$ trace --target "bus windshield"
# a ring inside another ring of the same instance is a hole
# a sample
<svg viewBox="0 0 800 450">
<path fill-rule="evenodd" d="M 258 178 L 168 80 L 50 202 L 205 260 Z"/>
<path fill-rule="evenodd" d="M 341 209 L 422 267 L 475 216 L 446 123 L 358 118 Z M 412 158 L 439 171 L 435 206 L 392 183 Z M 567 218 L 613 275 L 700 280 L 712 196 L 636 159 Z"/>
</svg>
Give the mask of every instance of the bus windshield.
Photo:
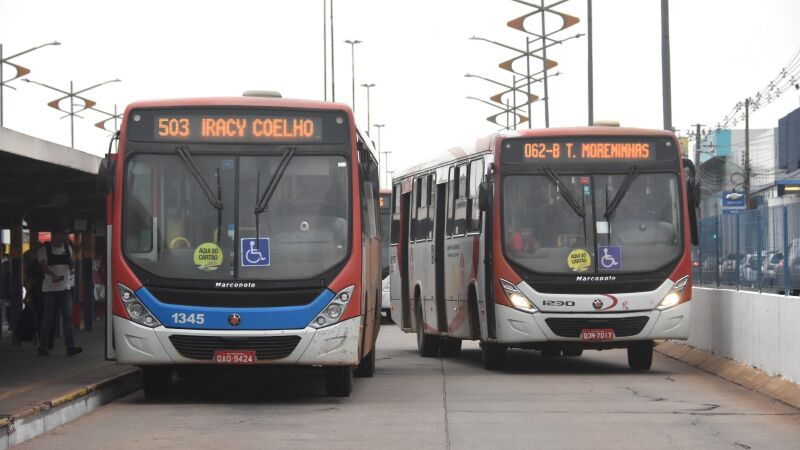
<svg viewBox="0 0 800 450">
<path fill-rule="evenodd" d="M 504 252 L 509 260 L 532 272 L 543 274 L 608 274 L 651 272 L 662 269 L 678 259 L 683 250 L 679 151 L 673 138 L 666 137 L 597 135 L 510 139 L 503 144 L 501 159 L 505 175 L 502 179 L 502 236 Z"/>
<path fill-rule="evenodd" d="M 306 155 L 310 150 L 307 146 L 289 161 L 282 176 L 277 178 L 274 192 L 265 210 L 256 214 L 258 198 L 273 178 L 282 160 L 281 153 L 260 154 L 205 153 L 192 155 L 199 173 L 209 182 L 214 194 L 221 193 L 219 209 L 214 207 L 187 165 L 174 153 L 146 154 L 137 152 L 126 161 L 122 240 L 125 256 L 135 265 L 159 277 L 178 279 L 228 280 L 289 280 L 308 279 L 332 269 L 347 257 L 349 250 L 349 163 L 342 155 Z"/>
</svg>

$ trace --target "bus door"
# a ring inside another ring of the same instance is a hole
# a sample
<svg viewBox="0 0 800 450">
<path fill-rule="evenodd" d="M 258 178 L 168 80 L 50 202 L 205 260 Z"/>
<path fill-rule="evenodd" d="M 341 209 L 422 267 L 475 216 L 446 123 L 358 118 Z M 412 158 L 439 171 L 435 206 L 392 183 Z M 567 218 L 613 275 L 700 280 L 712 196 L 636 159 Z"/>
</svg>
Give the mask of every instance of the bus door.
<svg viewBox="0 0 800 450">
<path fill-rule="evenodd" d="M 401 303 L 402 307 L 401 318 L 401 328 L 407 330 L 411 330 L 411 322 L 409 284 L 409 240 L 410 218 L 410 211 L 411 191 L 403 193 L 401 199 L 401 234 L 399 240 L 401 261 L 399 262 L 401 285 Z"/>
<path fill-rule="evenodd" d="M 445 277 L 444 270 L 445 256 L 444 252 L 445 246 L 445 219 L 447 187 L 447 183 L 444 182 L 436 185 L 435 214 L 434 222 L 435 280 L 435 297 L 437 312 L 437 320 L 438 330 L 443 333 L 448 332 L 445 291 Z"/>
</svg>

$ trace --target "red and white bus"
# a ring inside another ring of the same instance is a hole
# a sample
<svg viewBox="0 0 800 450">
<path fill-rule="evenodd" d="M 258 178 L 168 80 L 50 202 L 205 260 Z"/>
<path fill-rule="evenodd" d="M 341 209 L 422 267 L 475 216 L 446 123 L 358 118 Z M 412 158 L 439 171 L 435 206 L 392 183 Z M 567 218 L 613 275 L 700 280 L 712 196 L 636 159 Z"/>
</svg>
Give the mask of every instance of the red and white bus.
<svg viewBox="0 0 800 450">
<path fill-rule="evenodd" d="M 462 340 L 479 340 L 487 369 L 502 368 L 507 348 L 539 349 L 544 356 L 578 356 L 586 349 L 627 348 L 629 365 L 634 370 L 650 369 L 654 339 L 684 339 L 688 338 L 691 291 L 691 243 L 696 237 L 694 165 L 683 159 L 675 135 L 666 131 L 608 127 L 586 127 L 516 131 L 489 136 L 465 147 L 450 149 L 446 156 L 400 172 L 393 181 L 391 244 L 391 299 L 393 318 L 404 331 L 416 332 L 419 351 L 423 356 L 453 356 L 459 354 Z"/>
<path fill-rule="evenodd" d="M 126 107 L 117 153 L 108 156 L 101 171 L 114 186 L 109 196 L 109 292 L 114 293 L 108 307 L 107 358 L 142 367 L 146 395 L 166 393 L 174 372 L 192 365 L 294 365 L 326 367 L 328 394 L 347 397 L 352 389 L 352 375 L 373 376 L 376 342 L 380 321 L 381 269 L 378 166 L 371 143 L 355 125 L 352 110 L 343 104 L 283 99 L 274 94 L 248 93 L 240 98 L 206 98 L 141 102 Z"/>
</svg>

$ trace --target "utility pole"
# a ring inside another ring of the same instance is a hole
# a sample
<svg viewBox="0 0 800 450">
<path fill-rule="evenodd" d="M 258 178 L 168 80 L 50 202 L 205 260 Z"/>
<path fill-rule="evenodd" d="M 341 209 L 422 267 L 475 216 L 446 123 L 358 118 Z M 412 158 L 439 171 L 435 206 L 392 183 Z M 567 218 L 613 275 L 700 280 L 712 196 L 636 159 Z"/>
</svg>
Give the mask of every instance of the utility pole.
<svg viewBox="0 0 800 450">
<path fill-rule="evenodd" d="M 592 0 L 587 0 L 587 18 L 588 52 L 588 125 L 592 126 L 594 122 L 593 113 L 593 49 L 592 16 Z"/>
<path fill-rule="evenodd" d="M 694 161 L 699 169 L 700 161 L 701 136 L 701 130 L 702 124 L 693 124 L 696 128 L 696 144 Z"/>
<path fill-rule="evenodd" d="M 328 0 L 323 0 L 323 55 L 324 89 L 324 101 L 327 101 L 327 36 L 327 4 Z"/>
<path fill-rule="evenodd" d="M 745 99 L 745 144 L 744 167 L 744 183 L 745 205 L 746 210 L 751 208 L 750 187 L 750 179 L 751 175 L 750 160 L 749 131 L 749 112 L 750 98 Z"/>
<path fill-rule="evenodd" d="M 331 0 L 330 9 L 330 31 L 331 53 L 331 86 L 332 96 L 331 101 L 335 103 L 335 55 L 334 48 L 335 50 L 334 29 L 334 15 L 333 0 Z"/>
<path fill-rule="evenodd" d="M 351 74 L 352 96 L 352 109 L 355 114 L 356 108 L 355 85 L 355 73 L 354 69 L 355 65 L 354 60 L 355 60 L 354 51 L 355 45 L 363 42 L 359 40 L 345 40 L 345 43 L 351 45 Z"/>
<path fill-rule="evenodd" d="M 541 8 L 540 12 L 541 16 L 542 50 L 543 72 L 544 95 L 545 109 L 545 128 L 549 128 L 549 104 L 548 81 L 548 76 L 547 71 L 548 67 L 547 50 L 546 52 L 547 44 L 547 35 L 545 27 L 545 1 L 541 0 Z"/>
<path fill-rule="evenodd" d="M 664 129 L 668 131 L 673 131 L 672 127 L 671 108 L 671 88 L 670 65 L 669 19 L 668 6 L 668 0 L 661 0 L 661 20 L 662 42 L 662 85 L 663 107 L 663 115 Z"/>
</svg>

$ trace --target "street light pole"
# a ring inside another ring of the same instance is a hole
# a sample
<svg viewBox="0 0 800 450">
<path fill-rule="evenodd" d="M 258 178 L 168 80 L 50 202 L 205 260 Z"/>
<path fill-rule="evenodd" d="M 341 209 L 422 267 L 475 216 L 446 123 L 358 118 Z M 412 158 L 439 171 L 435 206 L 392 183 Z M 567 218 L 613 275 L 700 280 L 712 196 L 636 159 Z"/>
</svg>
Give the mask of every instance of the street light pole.
<svg viewBox="0 0 800 450">
<path fill-rule="evenodd" d="M 367 91 L 367 131 L 366 129 L 368 136 L 370 133 L 371 124 L 370 117 L 370 90 L 371 88 L 377 86 L 373 83 L 366 83 L 360 85 L 368 90 Z"/>
<path fill-rule="evenodd" d="M 11 86 L 7 86 L 7 83 L 26 75 L 31 72 L 30 70 L 22 66 L 8 62 L 12 59 L 43 47 L 52 45 L 54 46 L 61 45 L 61 43 L 57 41 L 47 43 L 43 44 L 4 58 L 3 55 L 3 44 L 0 44 L 0 127 L 2 127 L 4 120 L 3 97 L 3 92 L 5 87 L 16 89 Z M 6 81 L 4 77 L 3 67 L 5 63 L 11 65 L 16 69 L 16 75 L 12 78 Z"/>
<path fill-rule="evenodd" d="M 355 45 L 363 42 L 359 40 L 345 40 L 345 44 L 346 43 L 351 45 L 351 58 L 352 90 L 352 107 L 354 114 L 356 109 L 355 98 L 356 100 L 355 93 L 355 82 L 354 59 L 354 51 Z"/>
<path fill-rule="evenodd" d="M 663 107 L 663 115 L 664 129 L 668 131 L 672 131 L 671 85 L 670 62 L 669 18 L 668 7 L 668 0 L 661 0 L 661 21 L 662 43 L 662 85 Z"/>
<path fill-rule="evenodd" d="M 548 81 L 547 68 L 548 70 L 547 49 L 547 45 L 546 41 L 547 35 L 545 27 L 545 4 L 544 0 L 541 0 L 541 10 L 542 44 L 543 77 L 544 91 L 545 117 L 545 127 L 549 129 L 549 104 Z"/>
<path fill-rule="evenodd" d="M 384 124 L 375 124 L 374 127 L 377 128 L 378 132 L 378 161 L 379 167 L 380 169 L 381 159 L 381 129 L 386 125 Z"/>
<path fill-rule="evenodd" d="M 70 89 L 67 91 L 39 82 L 25 78 L 23 81 L 39 85 L 65 95 L 48 103 L 50 107 L 66 113 L 70 117 L 71 127 L 71 147 L 74 148 L 74 118 L 78 113 L 91 108 L 97 103 L 79 95 L 86 92 L 109 83 L 118 82 L 122 81 L 119 79 L 108 80 L 83 89 L 78 91 L 74 90 L 72 81 L 70 81 Z M 60 108 L 59 103 L 64 99 L 69 99 L 70 105 L 69 111 Z M 75 98 L 82 100 L 83 105 L 79 110 L 75 112 Z"/>
<path fill-rule="evenodd" d="M 327 61 L 327 4 L 328 0 L 323 0 L 323 61 L 324 83 L 324 101 L 327 101 Z"/>
<path fill-rule="evenodd" d="M 391 184 L 391 179 L 388 174 L 393 173 L 393 171 L 391 172 L 388 170 L 389 166 L 388 161 L 388 155 L 392 152 L 388 151 L 382 153 L 386 156 L 384 156 L 385 164 L 385 177 L 387 181 L 387 184 Z"/>
</svg>

